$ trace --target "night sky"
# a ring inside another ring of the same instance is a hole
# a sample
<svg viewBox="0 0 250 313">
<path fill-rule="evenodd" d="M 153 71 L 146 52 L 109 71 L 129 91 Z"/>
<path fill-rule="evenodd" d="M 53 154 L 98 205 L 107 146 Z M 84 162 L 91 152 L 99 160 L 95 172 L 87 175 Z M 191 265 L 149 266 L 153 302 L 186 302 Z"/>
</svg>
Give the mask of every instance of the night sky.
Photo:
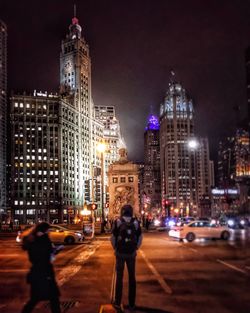
<svg viewBox="0 0 250 313">
<path fill-rule="evenodd" d="M 92 93 L 95 105 L 115 105 L 123 134 L 128 147 L 129 157 L 133 160 L 143 160 L 143 135 L 151 105 L 155 114 L 159 113 L 159 105 L 163 98 L 169 82 L 171 68 L 175 70 L 177 79 L 182 83 L 194 101 L 196 113 L 196 134 L 209 137 L 211 157 L 215 158 L 218 139 L 233 132 L 237 117 L 234 107 L 240 107 L 242 117 L 246 117 L 245 50 L 250 43 L 250 1 L 210 0 L 184 0 L 180 1 L 160 0 L 83 0 L 79 1 L 63 0 L 35 0 L 26 1 L 0 0 L 0 17 L 8 26 L 8 90 L 20 91 L 27 90 L 57 91 L 59 86 L 59 57 L 61 41 L 68 32 L 68 27 L 73 16 L 73 3 L 77 4 L 77 16 L 83 29 L 83 35 L 89 44 L 92 63 Z"/>
</svg>

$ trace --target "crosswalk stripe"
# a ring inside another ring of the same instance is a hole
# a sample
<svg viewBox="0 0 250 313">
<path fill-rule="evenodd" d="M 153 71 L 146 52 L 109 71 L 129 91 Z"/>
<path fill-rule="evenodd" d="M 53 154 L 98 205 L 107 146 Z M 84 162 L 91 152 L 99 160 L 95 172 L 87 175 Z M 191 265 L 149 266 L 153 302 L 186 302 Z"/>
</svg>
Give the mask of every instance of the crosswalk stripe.
<svg viewBox="0 0 250 313">
<path fill-rule="evenodd" d="M 218 262 L 234 270 L 242 273 L 247 274 L 247 272 L 231 264 L 218 259 L 217 258 L 217 262 Z"/>
<path fill-rule="evenodd" d="M 167 294 L 172 294 L 172 290 L 168 284 L 166 282 L 162 276 L 161 276 L 153 265 L 148 259 L 145 254 L 142 250 L 139 250 L 140 253 L 147 265 L 156 278 L 163 289 Z"/>
</svg>

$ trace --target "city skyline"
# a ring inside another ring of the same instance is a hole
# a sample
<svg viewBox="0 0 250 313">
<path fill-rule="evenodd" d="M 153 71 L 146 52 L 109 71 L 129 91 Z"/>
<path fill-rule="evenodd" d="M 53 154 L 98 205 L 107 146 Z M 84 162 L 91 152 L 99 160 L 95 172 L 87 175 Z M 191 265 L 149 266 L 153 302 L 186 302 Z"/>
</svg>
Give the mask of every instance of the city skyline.
<svg viewBox="0 0 250 313">
<path fill-rule="evenodd" d="M 250 43 L 250 24 L 248 20 L 250 13 L 250 1 L 244 1 L 238 6 L 235 1 L 209 1 L 209 6 L 192 1 L 187 4 L 182 1 L 176 4 L 159 1 L 157 7 L 150 1 L 143 1 L 144 7 L 139 6 L 142 2 L 126 5 L 109 1 L 104 4 L 87 1 L 83 4 L 78 1 L 68 1 L 38 2 L 25 1 L 21 4 L 4 1 L 0 5 L 1 17 L 8 27 L 9 89 L 31 91 L 38 89 L 50 91 L 58 91 L 59 55 L 59 44 L 73 15 L 73 3 L 77 4 L 77 16 L 83 29 L 83 34 L 90 46 L 93 74 L 93 97 L 95 105 L 115 105 L 121 125 L 121 130 L 127 144 L 130 158 L 136 160 L 143 160 L 143 134 L 147 118 L 150 113 L 150 106 L 154 107 L 153 112 L 159 116 L 159 107 L 167 89 L 170 78 L 171 68 L 175 70 L 177 79 L 183 83 L 195 102 L 197 115 L 196 133 L 202 136 L 208 136 L 213 158 L 215 157 L 217 139 L 232 132 L 237 119 L 234 108 L 240 106 L 242 111 L 242 116 L 246 116 L 246 97 L 244 56 L 245 50 Z M 60 16 L 54 13 L 56 9 L 60 9 Z"/>
</svg>

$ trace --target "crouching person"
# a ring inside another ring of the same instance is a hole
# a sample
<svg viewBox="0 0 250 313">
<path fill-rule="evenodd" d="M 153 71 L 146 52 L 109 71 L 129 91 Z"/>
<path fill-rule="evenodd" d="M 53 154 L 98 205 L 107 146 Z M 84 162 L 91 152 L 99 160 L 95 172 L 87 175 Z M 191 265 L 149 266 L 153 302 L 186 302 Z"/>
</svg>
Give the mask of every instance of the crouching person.
<svg viewBox="0 0 250 313">
<path fill-rule="evenodd" d="M 133 217 L 133 209 L 131 205 L 124 205 L 121 209 L 121 216 L 114 222 L 112 230 L 111 242 L 113 247 L 115 251 L 116 259 L 116 280 L 114 306 L 118 312 L 122 312 L 121 305 L 122 295 L 123 281 L 123 277 L 125 262 L 127 267 L 129 279 L 129 297 L 128 295 L 129 308 L 131 311 L 135 310 L 136 288 L 135 266 L 136 260 L 136 251 L 140 246 L 142 242 L 142 237 L 141 228 L 138 220 Z"/>
</svg>

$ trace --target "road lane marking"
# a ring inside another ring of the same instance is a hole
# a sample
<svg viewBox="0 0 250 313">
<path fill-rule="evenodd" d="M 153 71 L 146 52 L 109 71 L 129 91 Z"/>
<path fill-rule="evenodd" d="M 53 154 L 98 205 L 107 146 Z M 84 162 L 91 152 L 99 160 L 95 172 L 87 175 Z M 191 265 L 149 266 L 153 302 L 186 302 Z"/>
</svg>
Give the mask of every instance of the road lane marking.
<svg viewBox="0 0 250 313">
<path fill-rule="evenodd" d="M 7 257 L 20 257 L 20 254 L 2 254 L 1 253 L 0 258 Z"/>
<path fill-rule="evenodd" d="M 115 294 L 116 278 L 116 262 L 114 258 L 114 260 L 113 271 L 111 284 L 111 288 L 110 299 L 111 303 L 113 303 L 115 299 Z"/>
<path fill-rule="evenodd" d="M 0 273 L 11 273 L 14 272 L 12 273 L 21 272 L 28 272 L 29 271 L 28 267 L 27 269 L 0 269 Z"/>
<path fill-rule="evenodd" d="M 198 253 L 198 250 L 191 248 L 188 249 L 192 251 L 194 251 L 192 252 Z"/>
<path fill-rule="evenodd" d="M 84 264 L 89 258 L 90 256 L 94 254 L 96 250 L 100 245 L 100 243 L 99 243 L 94 246 L 89 246 L 87 250 L 85 250 L 72 260 L 73 261 L 71 262 L 76 264 L 69 265 L 67 266 L 58 273 L 57 278 L 58 285 L 61 286 L 69 280 L 81 269 Z"/>
<path fill-rule="evenodd" d="M 158 272 L 151 262 L 148 259 L 145 254 L 142 250 L 139 250 L 140 253 L 147 265 L 156 278 L 163 289 L 167 294 L 172 294 L 173 291 L 172 290 L 169 285 L 168 285 L 164 279 Z"/>
<path fill-rule="evenodd" d="M 247 272 L 231 264 L 218 259 L 217 258 L 217 262 L 218 262 L 234 270 L 242 273 L 247 274 Z"/>
</svg>

